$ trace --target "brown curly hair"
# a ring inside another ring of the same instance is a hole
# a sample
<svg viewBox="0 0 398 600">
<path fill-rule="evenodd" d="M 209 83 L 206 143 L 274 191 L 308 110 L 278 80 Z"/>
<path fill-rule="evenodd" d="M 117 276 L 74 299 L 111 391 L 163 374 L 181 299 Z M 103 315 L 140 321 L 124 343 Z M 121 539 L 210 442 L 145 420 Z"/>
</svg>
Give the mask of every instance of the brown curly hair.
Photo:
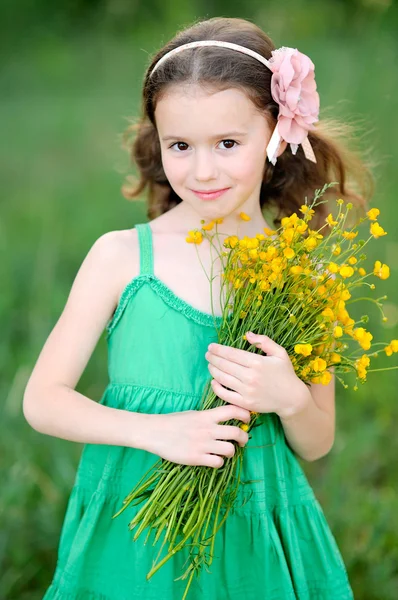
<svg viewBox="0 0 398 600">
<path fill-rule="evenodd" d="M 150 76 L 152 69 L 160 58 L 169 51 L 183 44 L 199 40 L 217 40 L 233 42 L 251 49 L 268 59 L 275 47 L 270 38 L 256 25 L 245 19 L 217 17 L 197 22 L 181 31 L 152 58 L 144 78 L 142 101 L 142 115 L 137 122 L 132 121 L 123 135 L 124 147 L 128 149 L 132 163 L 138 167 L 139 179 L 135 179 L 128 175 L 122 190 L 124 197 L 133 201 L 148 187 L 148 204 L 147 215 L 150 220 L 166 212 L 182 201 L 169 184 L 162 166 L 160 145 L 154 116 L 156 104 L 169 86 L 176 84 L 199 84 L 213 90 L 236 88 L 244 91 L 257 108 L 265 114 L 272 132 L 276 125 L 279 107 L 271 95 L 271 71 L 247 55 L 226 48 L 210 47 L 188 49 L 169 58 Z M 319 228 L 330 210 L 329 199 L 344 198 L 363 214 L 374 191 L 374 180 L 370 164 L 355 151 L 348 148 L 346 140 L 353 139 L 357 129 L 351 124 L 342 123 L 334 119 L 323 119 L 316 122 L 316 129 L 310 131 L 308 137 L 316 157 L 317 163 L 308 160 L 305 156 L 301 144 L 294 156 L 289 145 L 279 157 L 275 166 L 266 159 L 260 193 L 260 204 L 262 211 L 266 206 L 277 211 L 273 216 L 274 225 L 279 225 L 283 216 L 289 216 L 300 208 L 306 199 L 311 200 L 316 189 L 322 188 L 326 183 L 337 182 L 335 186 L 329 187 L 322 198 L 329 201 L 317 206 L 312 223 L 313 228 Z"/>
</svg>

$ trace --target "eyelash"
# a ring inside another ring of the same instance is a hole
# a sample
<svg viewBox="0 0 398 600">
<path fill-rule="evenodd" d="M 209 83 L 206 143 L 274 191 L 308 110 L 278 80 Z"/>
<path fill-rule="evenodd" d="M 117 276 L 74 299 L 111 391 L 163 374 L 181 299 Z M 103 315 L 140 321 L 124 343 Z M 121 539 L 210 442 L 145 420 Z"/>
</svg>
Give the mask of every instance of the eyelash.
<svg viewBox="0 0 398 600">
<path fill-rule="evenodd" d="M 240 143 L 234 140 L 230 139 L 223 139 L 225 140 L 221 140 L 221 142 L 226 142 L 226 141 L 230 142 L 234 142 L 235 146 L 232 148 L 227 148 L 227 150 L 231 150 L 235 147 L 240 145 Z M 187 146 L 189 145 L 183 142 L 176 142 L 169 146 L 170 149 L 177 145 L 178 144 L 183 144 Z M 179 153 L 184 152 L 182 151 L 178 151 Z"/>
</svg>

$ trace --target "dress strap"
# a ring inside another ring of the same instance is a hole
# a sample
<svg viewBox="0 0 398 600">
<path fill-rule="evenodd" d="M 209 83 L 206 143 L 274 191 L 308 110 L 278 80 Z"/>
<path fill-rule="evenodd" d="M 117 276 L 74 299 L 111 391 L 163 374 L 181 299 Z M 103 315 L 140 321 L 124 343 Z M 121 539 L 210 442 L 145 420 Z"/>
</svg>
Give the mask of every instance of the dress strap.
<svg viewBox="0 0 398 600">
<path fill-rule="evenodd" d="M 149 223 L 144 223 L 140 224 L 136 224 L 135 227 L 137 229 L 139 241 L 140 263 L 140 275 L 145 274 L 153 274 L 153 254 L 152 231 Z"/>
</svg>

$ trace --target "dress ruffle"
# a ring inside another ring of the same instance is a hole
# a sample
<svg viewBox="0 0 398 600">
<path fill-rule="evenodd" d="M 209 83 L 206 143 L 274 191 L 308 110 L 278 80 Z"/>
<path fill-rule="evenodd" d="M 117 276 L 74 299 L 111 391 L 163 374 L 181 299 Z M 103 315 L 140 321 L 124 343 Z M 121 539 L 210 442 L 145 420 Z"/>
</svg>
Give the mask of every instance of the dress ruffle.
<svg viewBox="0 0 398 600">
<path fill-rule="evenodd" d="M 212 315 L 202 311 L 194 307 L 173 292 L 165 283 L 152 273 L 146 273 L 138 276 L 131 280 L 126 286 L 122 292 L 120 299 L 112 318 L 106 326 L 107 338 L 109 338 L 120 319 L 127 305 L 136 292 L 144 283 L 148 283 L 160 298 L 169 306 L 198 324 L 210 327 L 219 326 L 222 321 L 222 316 Z"/>
<path fill-rule="evenodd" d="M 241 496 L 216 537 L 213 560 L 209 573 L 204 569 L 198 580 L 193 579 L 187 600 L 239 600 L 243 597 L 250 600 L 352 600 L 353 596 L 342 559 L 321 508 L 294 455 L 286 445 L 279 442 L 282 432 L 274 415 L 268 414 L 269 421 L 252 431 L 253 435 L 246 448 L 247 461 L 242 471 L 244 477 L 257 476 L 257 483 L 248 486 L 255 492 L 244 507 Z M 70 498 L 60 542 L 57 567 L 54 579 L 43 600 L 131 600 L 137 598 L 148 600 L 181 600 L 187 580 L 174 581 L 186 570 L 187 551 L 180 551 L 147 581 L 146 575 L 159 551 L 163 538 L 153 547 L 151 538 L 145 545 L 146 529 L 135 542 L 127 525 L 142 505 L 128 507 L 120 516 L 112 518 L 133 486 L 159 457 L 139 449 L 114 446 L 85 445 Z M 106 405 L 129 410 L 158 413 L 195 408 L 199 397 L 189 397 L 164 389 L 151 389 L 131 384 L 109 384 L 100 402 Z"/>
<path fill-rule="evenodd" d="M 313 600 L 349 600 L 353 598 L 339 553 L 317 500 L 305 504 L 286 507 L 275 507 L 262 513 L 250 513 L 238 509 L 231 513 L 216 538 L 211 573 L 203 572 L 198 581 L 194 580 L 188 595 L 189 600 L 212 598 L 219 600 L 237 600 L 243 597 L 253 600 L 284 600 L 288 599 Z M 93 492 L 75 485 L 72 491 L 67 509 L 68 529 L 61 539 L 58 565 L 54 580 L 43 600 L 70 600 L 74 599 L 111 600 L 130 600 L 134 598 L 149 600 L 181 600 L 187 580 L 173 581 L 182 574 L 187 554 L 182 551 L 164 565 L 147 581 L 145 577 L 161 545 L 151 546 L 151 540 L 144 546 L 145 530 L 135 542 L 127 525 L 140 506 L 131 507 L 112 521 L 112 516 L 120 507 L 123 498 L 101 492 Z"/>
</svg>

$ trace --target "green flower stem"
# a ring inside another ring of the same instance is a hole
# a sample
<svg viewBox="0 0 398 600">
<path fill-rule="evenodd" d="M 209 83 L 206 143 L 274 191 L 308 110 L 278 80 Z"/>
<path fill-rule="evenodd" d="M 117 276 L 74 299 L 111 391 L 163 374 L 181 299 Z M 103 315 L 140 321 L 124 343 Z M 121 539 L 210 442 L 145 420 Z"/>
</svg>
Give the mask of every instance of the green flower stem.
<svg viewBox="0 0 398 600">
<path fill-rule="evenodd" d="M 161 534 L 165 527 L 166 527 L 167 523 L 166 522 L 162 522 L 164 523 L 161 523 L 156 532 L 155 538 L 153 544 L 151 545 L 155 545 L 160 537 Z"/>
<path fill-rule="evenodd" d="M 144 516 L 142 519 L 141 525 L 135 535 L 134 540 L 138 538 L 143 529 L 150 520 L 152 518 L 153 514 L 157 507 L 156 501 L 158 497 L 162 492 L 167 484 L 169 480 L 173 476 L 176 469 L 172 469 L 165 478 L 164 480 L 159 483 L 152 493 L 151 498 L 151 503 L 146 503 L 134 517 L 129 525 L 132 530 L 140 521 L 143 514 Z"/>
<path fill-rule="evenodd" d="M 367 372 L 383 371 L 387 370 L 391 370 L 398 369 L 398 366 L 393 366 L 395 367 L 388 367 L 381 369 L 380 368 L 376 369 L 367 369 Z"/>
<path fill-rule="evenodd" d="M 199 505 L 197 504 L 196 504 L 191 513 L 191 514 L 183 528 L 183 532 L 184 534 L 188 531 L 192 521 L 194 521 L 197 515 L 197 513 L 199 509 Z"/>
<path fill-rule="evenodd" d="M 166 505 L 162 506 L 162 508 L 160 512 L 160 516 L 151 523 L 151 527 L 158 527 L 161 523 L 163 521 L 167 520 L 169 514 L 173 511 L 176 504 L 180 505 L 179 504 L 186 491 L 184 487 L 175 495 L 169 499 L 169 503 L 166 509 Z"/>
<path fill-rule="evenodd" d="M 144 485 L 140 486 L 141 483 L 147 476 L 156 466 L 156 464 L 162 463 L 160 459 L 147 471 L 139 481 L 134 489 L 123 501 L 123 506 L 116 514 L 112 516 L 112 519 L 115 518 L 123 512 L 128 506 L 134 498 L 138 495 L 140 491 L 148 488 L 157 478 L 156 471 L 152 476 Z"/>
<path fill-rule="evenodd" d="M 180 516 L 179 520 L 175 529 L 175 532 L 171 540 L 171 544 L 173 544 L 174 546 L 175 541 L 182 524 L 183 518 L 187 509 L 189 505 L 190 500 L 195 490 L 195 486 L 192 486 L 189 492 L 188 497 L 185 503 L 184 502 L 184 507 L 180 515 Z"/>
</svg>

